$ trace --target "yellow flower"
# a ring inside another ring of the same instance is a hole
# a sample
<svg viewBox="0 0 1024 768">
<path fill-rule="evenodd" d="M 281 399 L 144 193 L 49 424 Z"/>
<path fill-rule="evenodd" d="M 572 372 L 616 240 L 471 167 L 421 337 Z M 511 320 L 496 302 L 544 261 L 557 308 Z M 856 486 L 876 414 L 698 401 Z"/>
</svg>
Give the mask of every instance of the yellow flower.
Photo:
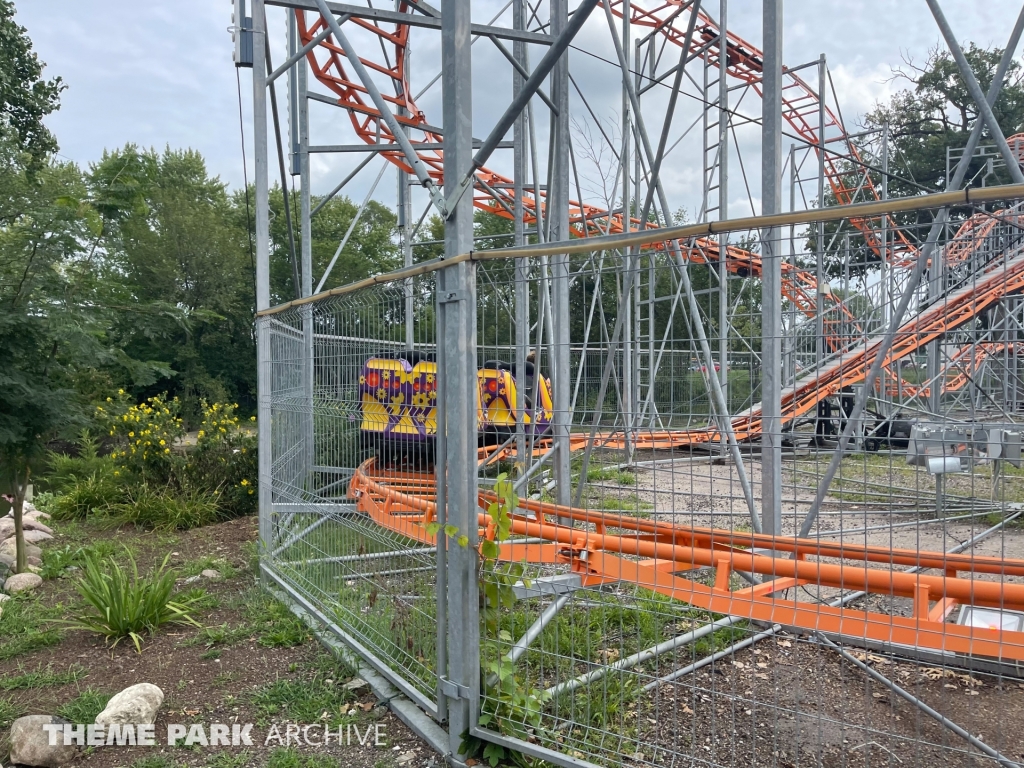
<svg viewBox="0 0 1024 768">
<path fill-rule="evenodd" d="M 248 495 L 252 495 L 253 494 L 253 490 L 251 488 L 248 492 Z"/>
<path fill-rule="evenodd" d="M 118 392 L 119 395 L 123 395 L 124 394 L 124 390 L 123 389 L 119 389 Z"/>
<path fill-rule="evenodd" d="M 134 431 L 130 431 L 128 434 L 129 437 L 134 437 L 135 435 Z"/>
<path fill-rule="evenodd" d="M 162 438 L 159 442 L 160 445 L 163 446 L 166 444 L 165 440 L 163 439 Z"/>
<path fill-rule="evenodd" d="M 169 448 L 165 448 L 164 451 L 165 454 L 169 454 L 170 450 Z"/>
<path fill-rule="evenodd" d="M 120 474 L 118 470 L 115 470 L 113 474 L 115 477 L 120 475 L 118 474 Z"/>
<path fill-rule="evenodd" d="M 247 486 L 249 484 L 247 479 L 243 479 L 240 484 L 243 486 Z"/>
</svg>

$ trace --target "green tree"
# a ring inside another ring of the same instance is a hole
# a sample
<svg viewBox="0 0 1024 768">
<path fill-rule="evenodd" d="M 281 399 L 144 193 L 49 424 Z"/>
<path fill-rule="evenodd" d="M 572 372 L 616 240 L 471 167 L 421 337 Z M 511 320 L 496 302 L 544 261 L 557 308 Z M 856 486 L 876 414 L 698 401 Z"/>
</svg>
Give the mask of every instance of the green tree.
<svg viewBox="0 0 1024 768">
<path fill-rule="evenodd" d="M 88 197 L 81 173 L 74 164 L 49 162 L 31 170 L 32 158 L 9 139 L 0 139 L 0 360 L 0 469 L 4 476 L 0 479 L 12 493 L 18 548 L 16 568 L 23 571 L 26 565 L 21 526 L 22 508 L 27 484 L 43 459 L 47 443 L 77 425 L 85 424 L 88 403 L 95 391 L 108 389 L 112 380 L 153 380 L 154 367 L 134 362 L 107 332 L 118 304 L 108 291 L 110 284 L 104 277 L 98 244 L 104 221 L 90 204 L 80 202 Z"/>
<path fill-rule="evenodd" d="M 888 104 L 880 104 L 864 118 L 868 128 L 880 128 L 888 122 L 890 143 L 896 174 L 889 182 L 890 195 L 907 196 L 927 191 L 943 191 L 946 181 L 946 150 L 963 148 L 979 116 L 978 110 L 951 55 L 943 49 L 932 49 L 923 66 L 908 60 L 905 68 L 895 70 L 895 77 L 908 83 L 909 87 L 893 95 Z M 1024 73 L 1016 60 L 1010 66 L 993 110 L 1003 134 L 1008 137 L 1024 129 Z M 983 49 L 972 43 L 965 48 L 964 53 L 983 91 L 988 91 L 1003 53 L 999 48 Z M 966 179 L 980 182 L 987 170 L 984 160 L 974 159 Z M 986 184 L 1008 183 L 1010 179 L 1005 169 L 996 169 L 994 178 L 987 179 Z M 991 143 L 991 133 L 986 125 L 982 131 L 982 143 Z"/>
<path fill-rule="evenodd" d="M 134 392 L 141 397 L 165 391 L 183 398 L 185 415 L 191 422 L 198 418 L 201 401 L 234 401 L 251 409 L 255 402 L 255 348 L 251 326 L 254 306 L 252 265 L 243 230 L 237 229 L 233 201 L 223 183 L 210 175 L 199 152 L 167 149 L 161 154 L 131 145 L 107 154 L 93 166 L 88 178 L 95 197 L 100 189 L 106 192 L 94 205 L 104 214 L 104 268 L 109 279 L 119 285 L 118 300 L 124 311 L 117 313 L 111 331 L 132 358 L 166 362 L 168 376 Z"/>
<path fill-rule="evenodd" d="M 42 79 L 43 64 L 32 50 L 32 44 L 26 29 L 14 22 L 15 6 L 10 0 L 0 0 L 0 134 L 12 141 L 17 148 L 27 152 L 31 158 L 29 168 L 34 171 L 45 162 L 46 157 L 57 149 L 56 137 L 41 123 L 44 117 L 59 108 L 59 94 L 65 88 L 59 76 L 49 80 Z"/>
</svg>

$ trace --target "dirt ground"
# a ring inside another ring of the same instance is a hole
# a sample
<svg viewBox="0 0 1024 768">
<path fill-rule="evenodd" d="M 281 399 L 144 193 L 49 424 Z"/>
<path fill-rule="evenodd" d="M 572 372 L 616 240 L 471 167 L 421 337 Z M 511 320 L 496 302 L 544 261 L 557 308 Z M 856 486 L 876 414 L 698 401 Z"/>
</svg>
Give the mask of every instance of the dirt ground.
<svg viewBox="0 0 1024 768">
<path fill-rule="evenodd" d="M 638 712 L 638 739 L 651 744 L 646 759 L 656 758 L 660 750 L 690 752 L 715 764 L 745 766 L 921 766 L 991 766 L 997 764 L 936 721 L 865 674 L 831 650 L 807 640 L 782 633 L 706 667 L 677 682 L 660 686 Z M 853 654 L 1011 760 L 1024 760 L 1024 681 L 920 665 L 854 650 Z"/>
<path fill-rule="evenodd" d="M 345 687 L 354 672 L 332 657 L 276 604 L 253 609 L 259 599 L 251 547 L 257 536 L 256 520 L 246 518 L 175 535 L 96 529 L 81 525 L 62 531 L 62 523 L 53 524 L 61 538 L 51 546 L 77 546 L 95 537 L 110 537 L 131 547 L 143 571 L 157 564 L 171 551 L 171 565 L 186 573 L 190 563 L 213 564 L 231 577 L 192 583 L 207 590 L 211 607 L 197 616 L 205 630 L 187 626 L 168 626 L 145 640 L 140 654 L 127 642 L 110 649 L 99 636 L 82 631 L 63 629 L 57 621 L 71 616 L 78 600 L 69 577 L 49 580 L 26 601 L 25 609 L 48 610 L 55 620 L 44 625 L 58 630 L 60 642 L 0 660 L 0 714 L 53 714 L 62 706 L 96 693 L 110 695 L 139 682 L 155 683 L 166 695 L 156 721 L 157 741 L 164 744 L 152 747 L 90 747 L 82 750 L 74 765 L 90 768 L 175 768 L 179 766 L 309 768 L 341 764 L 361 768 L 415 768 L 436 765 L 439 758 L 371 694 L 368 685 L 351 691 Z M 166 746 L 168 723 L 188 724 L 252 724 L 253 747 Z M 286 722 L 312 723 L 340 722 L 350 744 L 313 747 L 292 745 L 285 751 L 276 739 L 264 744 L 275 723 L 284 735 Z M 360 745 L 347 724 L 364 734 L 368 727 L 379 725 L 384 746 Z M 32 683 L 32 673 L 74 681 L 61 684 Z M 0 731 L 0 765 L 7 762 L 6 728 Z M 318 700 L 325 703 L 323 712 L 308 712 Z M 0 659 L 4 656 L 5 639 L 0 636 Z"/>
</svg>

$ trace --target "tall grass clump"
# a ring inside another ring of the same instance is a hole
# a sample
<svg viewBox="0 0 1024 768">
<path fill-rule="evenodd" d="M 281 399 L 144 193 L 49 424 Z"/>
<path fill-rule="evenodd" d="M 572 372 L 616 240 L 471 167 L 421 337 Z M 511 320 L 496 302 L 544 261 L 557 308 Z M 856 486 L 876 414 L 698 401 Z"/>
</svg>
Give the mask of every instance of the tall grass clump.
<svg viewBox="0 0 1024 768">
<path fill-rule="evenodd" d="M 69 623 L 73 628 L 84 629 L 101 635 L 114 646 L 127 638 L 140 653 L 144 635 L 153 633 L 165 623 L 199 625 L 192 615 L 194 599 L 174 600 L 175 572 L 167 567 L 169 554 L 155 572 L 147 576 L 140 576 L 136 562 L 131 553 L 127 551 L 129 566 L 124 568 L 112 557 L 99 559 L 90 555 L 85 557 L 82 576 L 75 585 L 86 604 L 86 608 Z"/>
</svg>

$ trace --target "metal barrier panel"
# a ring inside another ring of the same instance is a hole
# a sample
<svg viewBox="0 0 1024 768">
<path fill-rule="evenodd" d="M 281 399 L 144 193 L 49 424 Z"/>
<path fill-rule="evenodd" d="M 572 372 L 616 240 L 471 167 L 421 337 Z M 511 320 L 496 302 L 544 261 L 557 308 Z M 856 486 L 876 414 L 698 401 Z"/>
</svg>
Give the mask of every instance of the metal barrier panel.
<svg viewBox="0 0 1024 768">
<path fill-rule="evenodd" d="M 429 276 L 406 284 L 388 285 L 295 308 L 260 321 L 270 325 L 273 380 L 271 412 L 274 452 L 272 540 L 266 542 L 264 566 L 327 620 L 334 631 L 425 709 L 436 710 L 436 550 L 381 526 L 355 508 L 357 499 L 349 492 L 352 475 L 366 457 L 380 453 L 397 462 L 396 473 L 421 471 L 433 463 L 432 411 L 436 397 L 433 314 L 433 279 Z M 411 404 L 417 412 L 415 423 L 397 424 L 394 414 Z M 406 339 L 407 300 L 415 313 L 410 339 Z"/>
<path fill-rule="evenodd" d="M 829 222 L 823 232 L 837 243 L 827 288 L 802 266 L 803 244 L 794 242 L 783 268 L 782 388 L 780 505 L 768 499 L 761 392 L 770 373 L 762 368 L 760 235 L 736 233 L 727 251 L 705 239 L 571 255 L 568 278 L 557 278 L 546 259 L 488 259 L 485 252 L 466 264 L 470 288 L 436 293 L 434 274 L 354 288 L 263 317 L 271 340 L 274 516 L 264 565 L 367 660 L 440 721 L 449 702 L 469 699 L 480 720 L 467 734 L 483 760 L 510 758 L 509 749 L 558 764 L 637 765 L 1015 765 L 1024 751 L 1024 735 L 1000 722 L 1018 710 L 1024 676 L 1024 517 L 1019 344 L 1023 343 L 1024 246 L 1016 203 L 971 209 L 954 224 L 932 226 L 930 211 L 897 223 L 902 251 L 876 251 L 849 221 Z M 456 350 L 438 346 L 437 307 L 473 299 L 476 342 L 463 352 L 477 418 L 453 420 L 438 412 Z M 479 600 L 460 607 L 481 626 L 479 644 L 447 633 L 445 552 L 471 550 L 480 539 Z M 444 450 L 455 431 L 476 451 L 479 506 L 476 531 L 445 526 L 444 480 L 466 469 Z M 479 688 L 448 679 L 450 653 L 481 658 Z M 558 340 L 568 327 L 568 365 L 556 366 Z M 556 279 L 568 279 L 568 303 L 554 302 Z M 888 258 L 887 285 L 879 284 L 877 263 Z M 568 477 L 558 476 L 561 451 L 568 455 Z"/>
<path fill-rule="evenodd" d="M 668 247 L 572 255 L 568 308 L 551 305 L 552 278 L 543 259 L 531 260 L 517 283 L 510 261 L 482 261 L 478 267 L 478 363 L 481 367 L 480 472 L 482 523 L 494 528 L 503 496 L 516 496 L 510 533 L 497 560 L 483 558 L 481 593 L 501 598 L 483 615 L 481 725 L 476 735 L 564 765 L 580 760 L 603 765 L 970 765 L 1021 759 L 1024 737 L 993 722 L 993 713 L 1017 697 L 1024 653 L 1022 582 L 1024 477 L 1018 466 L 1020 287 L 1024 285 L 1024 252 L 1015 205 L 972 212 L 992 224 L 983 238 L 959 234 L 962 224 L 941 230 L 934 251 L 925 248 L 930 226 L 906 222 L 899 232 L 920 251 L 887 255 L 906 262 L 884 288 L 878 282 L 879 255 L 852 235 L 849 221 L 828 225 L 825 234 L 844 243 L 822 292 L 803 266 L 802 242 L 784 260 L 782 503 L 778 536 L 763 536 L 769 503 L 762 495 L 760 282 L 756 271 L 734 268 L 721 286 L 714 241 L 681 242 L 679 258 Z M 552 467 L 558 440 L 545 424 L 545 393 L 559 375 L 570 377 L 571 412 L 569 504 Z M 570 326 L 570 370 L 555 370 L 551 360 L 559 311 Z M 733 262 L 764 252 L 757 232 L 731 236 Z M 912 271 L 922 253 L 935 253 L 943 271 Z M 881 375 L 865 390 L 866 375 L 881 350 Z M 529 297 L 517 314 L 514 296 Z"/>
</svg>

